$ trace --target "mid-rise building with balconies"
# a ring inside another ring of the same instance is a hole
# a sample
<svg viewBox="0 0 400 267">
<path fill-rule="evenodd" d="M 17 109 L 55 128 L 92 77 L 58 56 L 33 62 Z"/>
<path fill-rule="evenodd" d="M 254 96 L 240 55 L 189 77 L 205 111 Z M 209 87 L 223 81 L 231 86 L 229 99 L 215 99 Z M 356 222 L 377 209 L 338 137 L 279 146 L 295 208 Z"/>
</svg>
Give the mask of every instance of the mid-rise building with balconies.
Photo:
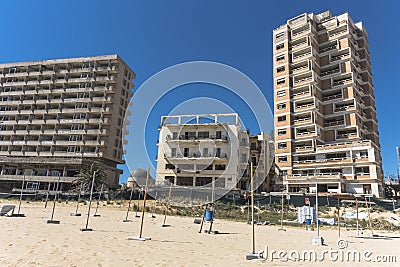
<svg viewBox="0 0 400 267">
<path fill-rule="evenodd" d="M 275 162 L 281 171 L 281 175 L 288 190 L 294 192 L 315 190 L 315 184 L 318 183 L 319 191 L 332 192 L 369 193 L 381 196 L 383 178 L 378 129 L 368 43 L 368 35 L 362 22 L 354 23 L 347 13 L 335 17 L 328 11 L 320 14 L 303 14 L 289 20 L 283 25 L 273 31 L 274 79 L 274 106 L 276 154 Z"/>
<path fill-rule="evenodd" d="M 226 190 L 235 189 L 249 190 L 250 161 L 253 163 L 255 181 L 260 181 L 259 185 L 265 180 L 269 172 L 271 155 L 268 144 L 268 136 L 263 132 L 258 135 L 249 136 L 249 132 L 243 129 L 238 114 L 204 114 L 164 116 L 161 119 L 158 147 L 156 183 L 162 185 L 166 180 L 176 185 L 190 187 L 214 185 L 216 189 L 222 189 Z"/>
<path fill-rule="evenodd" d="M 0 179 L 3 185 L 7 182 L 14 186 L 24 179 L 38 189 L 44 189 L 47 183 L 56 181 L 59 175 L 62 185 L 67 185 L 76 179 L 75 175 L 94 161 L 99 162 L 107 175 L 107 181 L 110 186 L 117 186 L 122 172 L 116 165 L 125 163 L 122 158 L 123 150 L 124 120 L 132 93 L 134 73 L 118 55 L 101 56 L 35 61 L 0 64 Z"/>
</svg>

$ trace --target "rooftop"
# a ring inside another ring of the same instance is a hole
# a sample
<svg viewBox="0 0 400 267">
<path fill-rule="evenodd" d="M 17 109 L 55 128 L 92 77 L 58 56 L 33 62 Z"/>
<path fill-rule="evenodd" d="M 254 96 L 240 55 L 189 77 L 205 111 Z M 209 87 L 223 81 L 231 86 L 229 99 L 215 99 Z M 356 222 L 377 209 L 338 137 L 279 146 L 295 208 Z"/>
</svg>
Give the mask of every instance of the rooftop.
<svg viewBox="0 0 400 267">
<path fill-rule="evenodd" d="M 214 125 L 218 124 L 233 125 L 241 125 L 240 119 L 237 113 L 225 113 L 221 114 L 195 114 L 175 115 L 161 116 L 161 126 L 172 125 Z"/>
</svg>

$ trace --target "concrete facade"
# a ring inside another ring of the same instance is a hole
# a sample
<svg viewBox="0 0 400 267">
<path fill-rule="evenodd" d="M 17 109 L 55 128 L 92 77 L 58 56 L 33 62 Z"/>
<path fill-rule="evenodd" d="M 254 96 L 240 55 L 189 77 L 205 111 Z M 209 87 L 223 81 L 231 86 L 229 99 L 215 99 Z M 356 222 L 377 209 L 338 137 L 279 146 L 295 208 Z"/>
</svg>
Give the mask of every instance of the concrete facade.
<svg viewBox="0 0 400 267">
<path fill-rule="evenodd" d="M 23 178 L 41 188 L 48 182 L 56 181 L 60 174 L 62 184 L 70 184 L 82 168 L 94 161 L 100 162 L 104 168 L 107 175 L 107 181 L 110 186 L 117 186 L 122 171 L 117 168 L 117 164 L 122 164 L 124 125 L 125 115 L 132 94 L 131 90 L 134 86 L 132 82 L 136 75 L 118 55 L 99 56 L 0 64 L 0 181 L 20 182 Z"/>
<path fill-rule="evenodd" d="M 283 25 L 273 31 L 274 77 L 274 108 L 276 153 L 275 162 L 281 171 L 283 182 L 288 190 L 294 192 L 315 190 L 315 183 L 319 183 L 319 190 L 327 192 L 368 193 L 378 196 L 382 195 L 383 172 L 380 151 L 379 136 L 368 44 L 368 35 L 362 23 L 354 23 L 347 13 L 335 17 L 328 11 L 317 15 L 311 14 L 303 14 L 289 20 Z"/>
<path fill-rule="evenodd" d="M 268 173 L 266 161 L 271 158 L 268 152 L 268 138 L 266 134 L 262 133 L 258 135 L 250 136 L 248 131 L 242 129 L 239 118 L 237 114 L 195 114 L 191 115 L 163 116 L 161 120 L 158 148 L 156 180 L 156 184 L 163 184 L 166 179 L 176 185 L 189 187 L 202 186 L 211 186 L 213 182 L 216 188 L 225 189 L 238 189 L 249 190 L 250 161 L 253 161 L 256 179 L 264 180 Z"/>
</svg>

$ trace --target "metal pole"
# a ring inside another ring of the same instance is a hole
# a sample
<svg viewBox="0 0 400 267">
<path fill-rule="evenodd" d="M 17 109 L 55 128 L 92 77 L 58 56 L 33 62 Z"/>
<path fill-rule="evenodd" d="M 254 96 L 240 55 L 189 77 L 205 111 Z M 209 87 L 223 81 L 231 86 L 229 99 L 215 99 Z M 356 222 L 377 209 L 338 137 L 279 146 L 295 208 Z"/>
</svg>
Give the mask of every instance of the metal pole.
<svg viewBox="0 0 400 267">
<path fill-rule="evenodd" d="M 153 203 L 152 208 L 151 214 L 151 218 L 155 218 L 156 216 L 154 214 L 156 206 L 157 196 L 157 192 L 156 192 Z"/>
<path fill-rule="evenodd" d="M 138 192 L 138 197 L 137 204 L 135 212 L 135 217 L 141 217 L 138 215 L 139 207 L 139 202 L 141 194 L 141 189 L 139 189 Z"/>
<path fill-rule="evenodd" d="M 47 206 L 49 194 L 51 183 L 49 182 L 48 188 L 46 196 L 45 204 L 45 208 L 47 208 Z"/>
<path fill-rule="evenodd" d="M 59 221 L 55 221 L 53 220 L 54 214 L 56 203 L 57 198 L 57 194 L 59 187 L 60 177 L 61 175 L 59 174 L 57 182 L 55 194 L 53 204 L 51 219 L 46 222 L 49 223 L 59 223 Z"/>
<path fill-rule="evenodd" d="M 215 188 L 215 176 L 213 179 L 214 181 L 212 183 L 212 190 L 211 201 L 213 204 L 215 199 L 214 194 L 215 190 L 214 192 Z"/>
<path fill-rule="evenodd" d="M 369 226 L 372 234 L 373 236 L 372 222 L 371 224 L 370 210 L 367 197 L 365 197 L 366 204 L 368 215 Z"/>
<path fill-rule="evenodd" d="M 104 184 L 102 184 L 100 193 L 98 198 L 95 212 L 94 216 L 100 216 L 98 215 L 97 214 L 98 209 L 100 198 L 101 200 L 102 191 L 103 193 L 103 188 Z"/>
<path fill-rule="evenodd" d="M 317 232 L 317 236 L 319 239 L 319 227 L 318 212 L 318 185 L 316 182 L 316 218 Z"/>
<path fill-rule="evenodd" d="M 340 200 L 339 195 L 337 195 L 338 203 L 338 235 L 340 239 Z"/>
<path fill-rule="evenodd" d="M 128 222 L 129 221 L 128 218 L 130 208 L 132 196 L 133 194 L 133 186 L 131 189 L 130 198 L 128 203 L 128 207 L 125 220 L 124 221 L 124 222 Z"/>
<path fill-rule="evenodd" d="M 144 195 L 143 206 L 141 222 L 141 225 L 139 237 L 140 238 L 142 237 L 143 225 L 144 221 L 145 209 L 146 199 L 147 195 L 148 185 L 149 174 L 150 168 L 148 168 L 147 172 L 145 188 Z"/>
<path fill-rule="evenodd" d="M 252 254 L 255 254 L 255 234 L 254 217 L 254 185 L 253 168 L 253 162 L 251 162 L 250 171 L 251 189 L 251 215 L 252 223 L 251 221 L 252 227 Z"/>
<path fill-rule="evenodd" d="M 166 226 L 165 222 L 166 224 L 167 212 L 168 207 L 169 209 L 170 200 L 172 189 L 172 182 L 170 182 L 170 186 L 169 190 L 168 199 L 166 207 L 164 211 L 164 220 L 162 225 L 165 226 Z"/>
<path fill-rule="evenodd" d="M 357 236 L 359 236 L 359 224 L 358 209 L 358 200 L 356 197 L 356 222 L 357 232 Z"/>
<path fill-rule="evenodd" d="M 282 191 L 281 200 L 281 231 L 283 228 L 283 217 L 284 201 L 284 191 Z"/>
<path fill-rule="evenodd" d="M 248 206 L 247 212 L 248 210 L 247 219 L 247 223 L 250 223 L 250 198 L 247 198 L 247 208 Z"/>
<path fill-rule="evenodd" d="M 24 174 L 23 178 L 21 190 L 20 195 L 18 210 L 18 214 L 20 214 L 20 210 L 22 199 L 24 186 L 25 180 L 25 176 Z"/>
<path fill-rule="evenodd" d="M 76 206 L 76 210 L 75 214 L 79 214 L 77 213 L 78 211 L 80 198 L 83 185 L 83 182 L 81 182 L 80 189 L 78 194 L 77 205 Z"/>
<path fill-rule="evenodd" d="M 346 216 L 346 203 L 344 203 L 344 207 L 343 211 L 344 217 L 345 230 L 347 231 L 347 227 Z"/>
<path fill-rule="evenodd" d="M 91 187 L 89 203 L 87 216 L 86 225 L 84 229 L 79 229 L 82 231 L 91 231 L 91 229 L 88 229 L 89 218 L 90 216 L 90 211 L 91 207 L 92 199 L 93 192 L 95 179 L 96 171 L 94 171 L 93 174 L 92 183 Z"/>
</svg>

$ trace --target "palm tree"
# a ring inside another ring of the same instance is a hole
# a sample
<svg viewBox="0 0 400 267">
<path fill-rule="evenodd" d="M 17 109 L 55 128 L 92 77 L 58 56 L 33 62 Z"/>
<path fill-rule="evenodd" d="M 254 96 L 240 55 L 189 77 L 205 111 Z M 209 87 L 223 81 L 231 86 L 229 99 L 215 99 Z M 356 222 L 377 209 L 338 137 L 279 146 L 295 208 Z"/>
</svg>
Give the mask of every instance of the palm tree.
<svg viewBox="0 0 400 267">
<path fill-rule="evenodd" d="M 95 162 L 94 162 L 85 168 L 81 169 L 80 173 L 76 175 L 77 179 L 75 179 L 72 183 L 79 187 L 82 182 L 82 189 L 85 191 L 90 191 L 93 178 L 93 174 L 95 173 L 94 186 L 94 191 L 99 190 L 102 184 L 105 184 L 106 176 L 106 175 L 101 165 Z"/>
</svg>

